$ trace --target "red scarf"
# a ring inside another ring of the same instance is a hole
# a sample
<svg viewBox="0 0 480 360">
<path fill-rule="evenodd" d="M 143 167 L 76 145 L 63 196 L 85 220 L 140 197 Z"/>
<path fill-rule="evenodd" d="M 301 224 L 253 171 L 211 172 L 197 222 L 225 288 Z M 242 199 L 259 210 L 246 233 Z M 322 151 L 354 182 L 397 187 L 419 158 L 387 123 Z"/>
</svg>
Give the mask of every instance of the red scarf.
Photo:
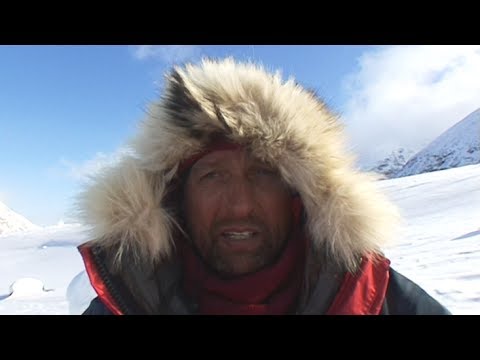
<svg viewBox="0 0 480 360">
<path fill-rule="evenodd" d="M 207 268 L 189 244 L 183 245 L 184 277 L 184 288 L 188 296 L 192 297 L 199 306 L 198 310 L 200 314 L 217 315 L 278 315 L 292 313 L 296 305 L 303 279 L 306 247 L 306 239 L 301 231 L 294 231 L 295 235 L 290 238 L 283 252 L 277 262 L 255 273 L 238 277 L 233 279 L 223 279 Z M 294 224 L 299 224 L 301 209 L 301 202 L 297 196 L 293 202 Z M 299 225 L 294 227 L 300 229 Z"/>
<path fill-rule="evenodd" d="M 202 261 L 188 244 L 184 248 L 183 255 L 185 276 L 184 277 L 184 287 L 187 294 L 195 299 L 198 304 L 200 314 L 235 315 L 275 315 L 286 314 L 292 311 L 296 303 L 302 282 L 305 249 L 304 236 L 290 239 L 280 259 L 274 264 L 255 273 L 232 279 L 222 279 L 206 267 Z"/>
</svg>

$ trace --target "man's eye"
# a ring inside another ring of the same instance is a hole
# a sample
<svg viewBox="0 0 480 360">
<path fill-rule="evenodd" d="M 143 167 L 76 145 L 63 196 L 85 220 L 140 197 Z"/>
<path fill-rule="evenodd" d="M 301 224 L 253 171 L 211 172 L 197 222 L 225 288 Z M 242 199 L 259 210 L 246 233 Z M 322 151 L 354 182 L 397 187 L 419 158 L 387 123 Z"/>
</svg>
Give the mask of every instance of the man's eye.
<svg viewBox="0 0 480 360">
<path fill-rule="evenodd" d="M 201 179 L 209 179 L 214 178 L 219 176 L 219 173 L 216 171 L 211 171 L 206 173 L 201 176 Z"/>
<path fill-rule="evenodd" d="M 265 168 L 259 168 L 254 172 L 258 175 L 265 176 L 276 176 L 276 172 L 274 170 Z"/>
</svg>

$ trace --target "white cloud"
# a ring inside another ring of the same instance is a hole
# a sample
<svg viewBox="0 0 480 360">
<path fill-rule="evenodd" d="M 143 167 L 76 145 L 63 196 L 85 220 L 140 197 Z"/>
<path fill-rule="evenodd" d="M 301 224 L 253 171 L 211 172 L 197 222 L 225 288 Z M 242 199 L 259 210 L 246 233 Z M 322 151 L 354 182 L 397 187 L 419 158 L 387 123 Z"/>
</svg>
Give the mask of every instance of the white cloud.
<svg viewBox="0 0 480 360">
<path fill-rule="evenodd" d="M 115 165 L 117 163 L 126 155 L 130 154 L 130 150 L 123 148 L 111 154 L 107 154 L 100 152 L 96 153 L 96 154 L 93 158 L 80 163 L 76 163 L 68 160 L 69 159 L 61 158 L 60 161 L 62 167 L 67 169 L 67 177 L 77 181 L 84 182 L 89 181 L 90 176 L 93 176 L 106 167 Z"/>
<path fill-rule="evenodd" d="M 151 58 L 160 60 L 167 63 L 181 62 L 198 56 L 201 54 L 201 49 L 199 46 L 189 45 L 143 45 L 139 46 L 133 46 L 133 53 L 135 57 L 140 60 L 143 60 Z"/>
<path fill-rule="evenodd" d="M 344 107 L 343 116 L 355 151 L 359 156 L 361 165 L 367 166 L 382 158 L 392 150 L 403 147 L 417 151 L 473 111 L 480 107 L 480 46 L 399 46 L 377 47 L 363 54 L 358 61 L 358 70 L 345 78 L 343 85 L 350 98 Z"/>
</svg>

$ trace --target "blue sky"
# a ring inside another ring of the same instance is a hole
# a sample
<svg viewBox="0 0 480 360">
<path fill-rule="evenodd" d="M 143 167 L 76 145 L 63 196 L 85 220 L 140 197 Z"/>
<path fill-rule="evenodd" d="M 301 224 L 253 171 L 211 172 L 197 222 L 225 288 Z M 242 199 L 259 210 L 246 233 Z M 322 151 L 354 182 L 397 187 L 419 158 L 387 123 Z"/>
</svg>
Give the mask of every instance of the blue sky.
<svg viewBox="0 0 480 360">
<path fill-rule="evenodd" d="M 202 56 L 227 57 L 260 61 L 271 70 L 281 69 L 285 77 L 293 76 L 302 84 L 317 91 L 332 108 L 342 116 L 351 137 L 352 149 L 359 154 L 360 163 L 372 163 L 400 145 L 417 150 L 443 131 L 480 106 L 480 82 L 471 80 L 480 78 L 480 47 L 364 46 L 247 46 L 0 46 L 0 201 L 38 225 L 53 225 L 61 219 L 69 221 L 68 212 L 72 205 L 74 196 L 87 175 L 116 158 L 117 152 L 134 131 L 148 103 L 156 98 L 160 89 L 163 73 L 174 62 L 197 59 Z"/>
</svg>

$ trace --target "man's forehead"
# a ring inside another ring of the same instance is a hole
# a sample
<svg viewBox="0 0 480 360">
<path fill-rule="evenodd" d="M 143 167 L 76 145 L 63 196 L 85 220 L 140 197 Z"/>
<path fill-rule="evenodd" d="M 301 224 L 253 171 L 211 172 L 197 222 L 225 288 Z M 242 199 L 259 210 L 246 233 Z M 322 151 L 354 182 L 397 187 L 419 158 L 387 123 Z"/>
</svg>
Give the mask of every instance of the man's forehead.
<svg viewBox="0 0 480 360">
<path fill-rule="evenodd" d="M 207 154 L 201 158 L 194 164 L 193 168 L 200 168 L 206 166 L 214 165 L 219 164 L 230 161 L 234 158 L 238 158 L 246 161 L 250 163 L 268 165 L 256 157 L 248 150 L 243 148 L 238 149 L 218 150 Z"/>
</svg>

